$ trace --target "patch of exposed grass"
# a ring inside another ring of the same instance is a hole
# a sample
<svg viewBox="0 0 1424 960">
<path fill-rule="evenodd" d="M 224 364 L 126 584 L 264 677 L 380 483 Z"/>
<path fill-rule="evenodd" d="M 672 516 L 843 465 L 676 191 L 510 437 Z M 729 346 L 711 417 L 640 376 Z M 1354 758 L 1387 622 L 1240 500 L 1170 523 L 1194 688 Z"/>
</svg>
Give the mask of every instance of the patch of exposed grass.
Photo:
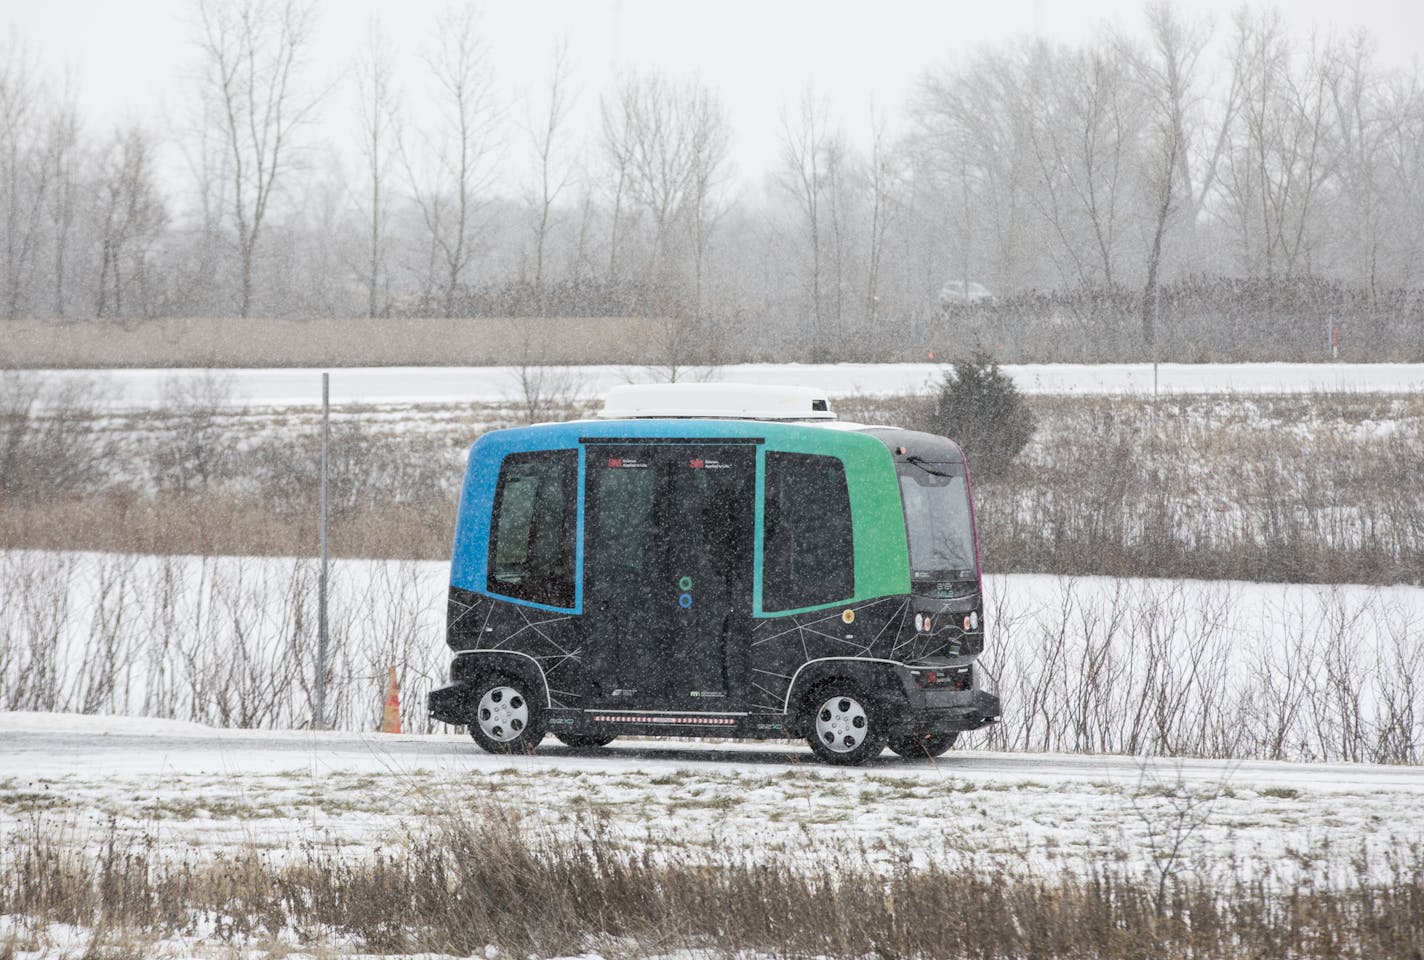
<svg viewBox="0 0 1424 960">
<path fill-rule="evenodd" d="M 699 795 L 673 798 L 667 802 L 667 808 L 670 813 L 692 810 L 706 809 L 724 811 L 729 811 L 743 804 L 743 797 L 733 793 L 719 791 L 708 795 Z"/>
<path fill-rule="evenodd" d="M 73 801 L 66 795 L 59 791 L 24 789 L 14 787 L 12 780 L 0 787 L 0 806 L 12 813 L 26 813 L 51 810 L 73 805 Z"/>
</svg>

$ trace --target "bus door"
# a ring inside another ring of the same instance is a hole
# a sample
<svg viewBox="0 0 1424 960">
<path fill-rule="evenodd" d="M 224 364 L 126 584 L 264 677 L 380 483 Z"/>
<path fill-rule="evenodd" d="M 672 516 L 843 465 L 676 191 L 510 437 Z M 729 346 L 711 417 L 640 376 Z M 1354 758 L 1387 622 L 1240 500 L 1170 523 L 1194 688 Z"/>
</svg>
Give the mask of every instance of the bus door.
<svg viewBox="0 0 1424 960">
<path fill-rule="evenodd" d="M 754 444 L 690 443 L 590 444 L 587 449 L 583 643 L 592 695 L 607 708 L 717 709 L 738 702 L 746 670 L 745 642 L 751 614 L 755 472 Z"/>
</svg>

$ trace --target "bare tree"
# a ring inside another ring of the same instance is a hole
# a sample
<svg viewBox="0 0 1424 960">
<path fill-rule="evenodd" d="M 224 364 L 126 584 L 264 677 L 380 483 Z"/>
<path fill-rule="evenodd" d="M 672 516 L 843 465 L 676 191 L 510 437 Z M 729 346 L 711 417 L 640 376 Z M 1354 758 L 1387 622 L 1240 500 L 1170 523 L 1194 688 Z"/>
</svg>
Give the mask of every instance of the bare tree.
<svg viewBox="0 0 1424 960">
<path fill-rule="evenodd" d="M 846 298 L 850 281 L 847 275 L 851 240 L 851 229 L 848 193 L 852 179 L 853 160 L 843 132 L 839 131 L 826 143 L 825 168 L 827 193 L 825 207 L 829 236 L 831 303 L 829 349 L 838 353 L 843 341 Z"/>
<path fill-rule="evenodd" d="M 580 171 L 579 181 L 578 222 L 575 239 L 569 252 L 566 272 L 577 280 L 581 280 L 592 275 L 594 271 L 592 248 L 595 242 L 594 236 L 598 211 L 596 201 L 597 185 L 585 166 Z"/>
<path fill-rule="evenodd" d="M 1031 194 L 1036 207 L 1057 241 L 1050 249 L 1049 255 L 1056 265 L 1060 282 L 1076 281 L 1086 287 L 1091 284 L 1089 250 L 1077 235 L 1082 212 L 1072 198 L 1077 152 L 1074 148 L 1080 135 L 1084 135 L 1084 146 L 1090 145 L 1091 124 L 1086 132 L 1075 122 L 1082 95 L 1078 88 L 1073 53 L 1065 50 L 1061 54 L 1041 40 L 1032 46 L 1025 72 L 1024 97 L 1030 122 L 1028 128 L 1037 174 L 1044 190 Z M 1064 259 L 1071 261 L 1071 270 L 1064 267 Z"/>
<path fill-rule="evenodd" d="M 45 163 L 49 171 L 46 178 L 50 185 L 47 208 L 53 256 L 52 267 L 54 315 L 62 320 L 66 315 L 66 295 L 70 282 L 67 259 L 77 208 L 76 194 L 80 187 L 80 168 L 82 163 L 79 119 L 76 92 L 71 84 L 67 84 L 63 95 L 54 100 L 47 125 L 45 148 Z"/>
<path fill-rule="evenodd" d="M 675 83 L 657 74 L 629 77 L 619 83 L 614 103 L 604 102 L 604 141 L 618 175 L 618 205 L 626 188 L 628 199 L 647 217 L 652 230 L 644 276 L 655 284 L 660 308 L 666 311 L 680 302 L 676 294 L 684 249 L 691 248 L 693 264 L 693 313 L 698 312 L 703 259 L 716 216 L 715 193 L 727 160 L 728 134 L 724 109 L 715 96 L 698 81 Z"/>
<path fill-rule="evenodd" d="M 418 148 L 401 140 L 401 155 L 429 241 L 426 276 L 423 285 L 428 299 L 438 292 L 444 315 L 454 315 L 456 297 L 476 254 L 474 231 L 483 193 L 488 185 L 490 160 L 494 154 L 495 109 L 487 53 L 479 32 L 479 24 L 474 8 L 448 8 L 437 20 L 434 47 L 427 57 L 439 120 L 421 135 Z"/>
<path fill-rule="evenodd" d="M 273 195 L 291 160 L 293 136 L 314 110 L 316 99 L 303 96 L 298 84 L 301 60 L 312 33 L 314 9 L 307 0 L 199 0 L 200 28 L 198 43 L 205 66 L 204 96 L 213 102 L 212 119 L 222 133 L 227 154 L 241 274 L 239 300 L 239 315 L 249 317 L 252 305 L 254 257 Z"/>
<path fill-rule="evenodd" d="M 235 390 L 231 375 L 209 370 L 185 377 L 170 376 L 162 385 L 162 404 L 165 416 L 164 426 L 149 443 L 151 476 L 161 489 L 185 493 L 205 490 L 224 478 L 236 460 L 235 448 L 227 433 L 234 413 L 239 420 L 243 410 L 234 402 Z"/>
<path fill-rule="evenodd" d="M 568 185 L 572 172 L 571 166 L 559 155 L 562 132 L 573 103 L 569 86 L 571 69 L 567 41 L 562 40 L 555 46 L 552 72 L 549 85 L 547 109 L 542 113 L 540 122 L 530 126 L 538 181 L 531 205 L 534 209 L 534 285 L 538 314 L 543 317 L 546 312 L 545 289 L 545 273 L 548 238 L 553 225 L 553 209 L 560 195 Z"/>
<path fill-rule="evenodd" d="M 167 215 L 156 187 L 150 136 L 141 128 L 133 126 L 115 132 L 102 158 L 97 193 L 98 211 L 99 269 L 96 316 L 125 316 L 124 296 L 131 285 L 136 286 L 144 315 L 148 314 L 147 278 L 149 250 L 167 223 Z"/>
<path fill-rule="evenodd" d="M 177 299 L 191 311 L 202 312 L 229 311 L 227 300 L 218 295 L 219 277 L 229 281 L 231 244 L 225 235 L 231 192 L 231 153 L 222 130 L 222 115 L 212 97 L 204 95 L 192 107 L 194 115 L 180 146 L 185 165 L 193 179 L 198 219 L 195 229 L 196 237 L 187 246 L 186 255 L 175 264 L 174 282 L 178 288 Z"/>
<path fill-rule="evenodd" d="M 1245 9 L 1236 16 L 1236 35 L 1231 54 L 1231 69 L 1241 92 L 1241 107 L 1232 131 L 1224 181 L 1225 215 L 1236 230 L 1245 268 L 1270 278 L 1293 275 L 1311 256 L 1307 243 L 1321 189 L 1327 177 L 1330 150 L 1327 122 L 1326 72 L 1314 55 L 1298 66 L 1289 33 L 1278 10 L 1255 15 Z"/>
<path fill-rule="evenodd" d="M 1415 65 L 1407 72 L 1398 73 L 1386 84 L 1383 96 L 1389 114 L 1398 118 L 1399 130 L 1383 151 L 1383 161 L 1388 171 L 1389 195 L 1393 201 L 1390 205 L 1391 234 L 1395 247 L 1394 281 L 1409 286 L 1419 286 L 1424 275 L 1424 83 L 1419 66 Z"/>
<path fill-rule="evenodd" d="M 694 275 L 693 302 L 694 311 L 701 317 L 705 304 L 704 289 L 707 257 L 713 231 L 726 209 L 719 190 L 725 178 L 729 152 L 730 133 L 724 108 L 710 92 L 698 84 L 688 88 L 688 122 L 691 128 L 691 183 L 685 203 L 692 238 Z"/>
<path fill-rule="evenodd" d="M 44 161 L 44 136 L 38 111 L 46 94 L 32 52 L 12 27 L 0 43 L 0 229 L 3 233 L 4 270 L 0 290 L 6 317 L 17 318 L 26 306 L 28 289 L 40 244 L 40 233 L 50 167 Z"/>
<path fill-rule="evenodd" d="M 888 229 L 893 219 L 896 158 L 885 143 L 885 122 L 883 116 L 877 118 L 872 110 L 871 129 L 871 149 L 867 175 L 871 201 L 871 207 L 866 277 L 865 316 L 867 329 L 873 330 L 877 327 L 880 317 L 881 266 Z"/>
<path fill-rule="evenodd" d="M 600 97 L 601 140 L 612 183 L 612 190 L 607 275 L 608 283 L 618 280 L 618 254 L 624 239 L 620 231 L 623 227 L 631 172 L 631 131 L 626 121 L 627 110 L 622 97 L 623 88 L 612 99 Z"/>
<path fill-rule="evenodd" d="M 1392 183 L 1386 157 L 1391 144 L 1398 143 L 1409 112 L 1407 103 L 1389 103 L 1386 82 L 1374 61 L 1374 52 L 1368 35 L 1358 30 L 1345 40 L 1329 45 L 1322 64 L 1329 93 L 1329 104 L 1338 148 L 1334 170 L 1338 186 L 1338 214 L 1334 219 L 1345 235 L 1340 245 L 1352 279 L 1364 281 L 1373 296 L 1378 292 L 1388 212 L 1407 191 Z"/>
<path fill-rule="evenodd" d="M 1129 182 L 1128 169 L 1139 135 L 1141 107 L 1123 58 L 1112 48 L 1102 44 L 1081 50 L 1059 52 L 1043 46 L 1036 48 L 1041 74 L 1030 135 L 1045 190 L 1035 196 L 1059 241 L 1058 248 L 1073 263 L 1075 280 L 1084 287 L 1100 284 L 1115 286 L 1119 241 L 1128 202 Z"/>
<path fill-rule="evenodd" d="M 920 132 L 921 146 L 939 180 L 942 196 L 959 198 L 957 206 L 950 205 L 962 237 L 956 262 L 965 282 L 978 270 L 988 275 L 997 288 L 1011 291 L 1031 278 L 1037 245 L 1044 241 L 1034 221 L 1036 179 L 1031 138 L 1031 115 L 1023 96 L 1033 55 L 1031 44 L 1005 49 L 980 51 L 959 68 L 928 75 L 919 86 L 913 109 Z"/>
<path fill-rule="evenodd" d="M 365 270 L 368 318 L 387 313 L 388 303 L 381 291 L 389 284 L 386 257 L 387 198 L 385 192 L 385 184 L 393 149 L 393 140 L 398 138 L 397 126 L 399 115 L 393 83 L 390 47 L 380 23 L 374 19 L 368 24 L 366 47 L 356 64 L 356 74 L 361 138 L 360 149 L 365 160 L 369 186 L 369 232 Z"/>
<path fill-rule="evenodd" d="M 1209 37 L 1209 29 L 1185 25 L 1173 7 L 1164 2 L 1154 2 L 1147 7 L 1150 47 L 1148 54 L 1134 59 L 1140 80 L 1149 100 L 1149 143 L 1144 162 L 1144 181 L 1150 202 L 1149 237 L 1141 312 L 1144 344 L 1156 343 L 1157 331 L 1158 282 L 1163 256 L 1164 239 L 1170 220 L 1180 208 L 1183 191 L 1190 193 L 1190 187 L 1177 178 L 1185 165 L 1187 116 L 1199 59 Z"/>
<path fill-rule="evenodd" d="M 809 344 L 813 357 L 820 353 L 824 330 L 824 317 L 822 291 L 823 229 L 823 211 L 826 189 L 825 154 L 832 135 L 827 130 L 828 102 L 823 98 L 817 99 L 809 88 L 802 92 L 797 116 L 794 120 L 782 111 L 782 186 L 796 202 L 810 259 L 808 282 L 810 295 Z"/>
</svg>

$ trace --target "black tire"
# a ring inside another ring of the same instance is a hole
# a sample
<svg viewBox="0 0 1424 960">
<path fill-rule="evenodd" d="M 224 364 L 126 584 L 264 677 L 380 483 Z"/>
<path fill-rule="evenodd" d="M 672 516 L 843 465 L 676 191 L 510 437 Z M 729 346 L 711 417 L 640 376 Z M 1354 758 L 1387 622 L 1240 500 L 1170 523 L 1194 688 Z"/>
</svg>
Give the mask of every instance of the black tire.
<svg viewBox="0 0 1424 960">
<path fill-rule="evenodd" d="M 555 732 L 553 736 L 567 746 L 576 749 L 590 748 L 599 748 L 607 745 L 617 738 L 614 734 L 582 734 L 567 732 Z"/>
<path fill-rule="evenodd" d="M 474 686 L 474 709 L 467 725 L 471 736 L 482 749 L 495 754 L 530 753 L 540 744 L 545 733 L 542 705 L 535 693 L 524 680 L 505 674 L 492 674 L 480 679 Z"/>
<path fill-rule="evenodd" d="M 954 746 L 958 737 L 958 732 L 944 732 L 890 738 L 889 746 L 892 751 L 903 758 L 911 760 L 936 758 L 944 754 Z"/>
<path fill-rule="evenodd" d="M 806 700 L 805 728 L 808 742 L 816 756 L 824 762 L 839 765 L 856 765 L 878 756 L 887 744 L 888 735 L 883 715 L 873 700 L 856 684 L 844 681 L 837 681 L 819 687 Z"/>
</svg>

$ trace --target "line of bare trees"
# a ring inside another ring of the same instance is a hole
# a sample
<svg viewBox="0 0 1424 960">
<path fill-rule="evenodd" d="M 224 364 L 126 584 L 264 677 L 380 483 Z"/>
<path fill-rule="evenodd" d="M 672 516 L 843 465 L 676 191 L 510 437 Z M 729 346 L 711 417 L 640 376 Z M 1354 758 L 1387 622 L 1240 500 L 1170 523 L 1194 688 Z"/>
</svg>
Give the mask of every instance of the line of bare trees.
<svg viewBox="0 0 1424 960">
<path fill-rule="evenodd" d="M 1148 304 L 1160 273 L 1204 272 L 1275 277 L 1325 274 L 1373 289 L 1392 283 L 1418 284 L 1423 194 L 1424 104 L 1417 74 L 1385 69 L 1366 33 L 1298 39 L 1279 12 L 1244 9 L 1216 32 L 1162 2 L 1147 6 L 1147 42 L 1112 32 L 1079 49 L 1037 41 L 984 50 L 976 58 L 930 75 L 914 108 L 928 175 L 944 185 L 945 213 L 965 229 L 948 252 L 961 271 L 1000 286 L 1141 287 Z"/>
<path fill-rule="evenodd" d="M 990 733 L 991 742 L 1008 749 L 1395 763 L 1419 763 L 1424 701 L 1424 642 L 1420 639 L 1421 610 L 1389 591 L 1150 580 L 1050 578 L 991 579 L 996 638 L 988 660 L 1014 717 Z"/>
<path fill-rule="evenodd" d="M 827 99 L 811 87 L 783 110 L 781 160 L 760 191 L 736 190 L 730 158 L 734 119 L 706 83 L 654 72 L 624 75 L 603 92 L 574 86 L 576 49 L 565 41 L 552 50 L 547 83 L 524 103 L 500 101 L 488 49 L 493 39 L 471 7 L 440 15 L 420 56 L 399 57 L 376 24 L 341 81 L 323 90 L 308 59 L 317 25 L 310 0 L 199 0 L 192 41 L 200 69 L 189 100 L 191 122 L 110 127 L 81 113 L 76 89 L 47 75 L 21 35 L 0 35 L 0 318 L 143 318 L 202 315 L 600 314 L 668 316 L 672 330 L 714 352 L 719 343 L 769 338 L 807 356 L 841 356 L 890 339 L 923 345 L 945 279 L 984 282 L 1002 299 L 1050 290 L 1123 303 L 1135 321 L 1112 345 L 1135 356 L 1161 337 L 1163 284 L 1227 276 L 1277 284 L 1324 280 L 1362 293 L 1366 306 L 1424 283 L 1424 88 L 1419 71 L 1382 64 L 1368 34 L 1299 36 L 1279 13 L 1248 10 L 1214 25 L 1155 0 L 1145 7 L 1145 30 L 1105 31 L 1076 47 L 1036 39 L 1002 43 L 928 69 L 909 103 L 845 129 Z M 318 144 L 315 122 L 349 115 L 353 144 Z M 599 122 L 586 134 L 573 123 L 577 103 L 596 96 Z M 1416 316 L 1392 356 L 1421 348 Z"/>
<path fill-rule="evenodd" d="M 1424 611 L 1410 594 L 1383 589 L 1223 584 L 1208 587 L 1176 581 L 995 576 L 989 580 L 992 636 L 986 663 L 1012 710 L 987 738 L 995 747 L 1026 750 L 1418 763 L 1424 735 Z M 0 585 L 8 600 L 0 612 L 0 709 L 132 714 L 242 727 L 292 727 L 309 723 L 314 704 L 316 564 L 304 559 L 176 557 L 0 551 Z M 333 577 L 332 636 L 327 716 L 344 729 L 372 729 L 379 719 L 387 665 L 398 667 L 406 730 L 431 730 L 423 695 L 444 680 L 447 656 L 440 634 L 445 567 L 437 562 L 341 561 Z"/>
<path fill-rule="evenodd" d="M 8 599 L 0 619 L 0 709 L 129 714 L 187 720 L 232 727 L 298 727 L 311 723 L 315 701 L 317 565 L 310 560 L 0 552 L 0 579 Z M 429 731 L 432 723 L 423 711 L 424 693 L 443 682 L 447 659 L 440 640 L 441 605 L 429 601 L 441 589 L 439 565 L 380 561 L 339 563 L 333 569 L 326 716 L 343 729 L 372 729 L 379 720 L 389 665 L 397 665 L 406 729 Z"/>
</svg>

